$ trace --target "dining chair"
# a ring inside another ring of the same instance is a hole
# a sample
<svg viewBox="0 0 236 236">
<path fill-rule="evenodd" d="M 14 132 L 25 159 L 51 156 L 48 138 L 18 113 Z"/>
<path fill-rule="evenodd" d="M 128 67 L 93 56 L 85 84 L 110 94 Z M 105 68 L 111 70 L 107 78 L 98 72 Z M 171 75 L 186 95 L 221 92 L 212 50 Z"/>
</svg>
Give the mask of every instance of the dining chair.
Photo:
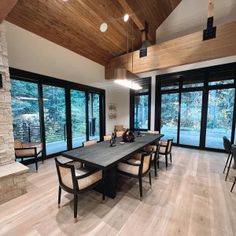
<svg viewBox="0 0 236 236">
<path fill-rule="evenodd" d="M 102 183 L 103 186 L 102 199 L 105 200 L 105 194 L 104 175 L 102 170 L 98 170 L 96 169 L 92 170 L 88 170 L 84 168 L 77 168 L 77 162 L 73 162 L 73 161 L 65 163 L 61 163 L 56 157 L 55 160 L 57 172 L 59 182 L 58 199 L 58 207 L 60 207 L 61 199 L 61 193 L 62 189 L 65 191 L 74 195 L 74 218 L 76 222 L 77 220 L 77 213 L 78 195 L 88 190 L 92 189 L 97 185 L 101 183 Z M 80 162 L 79 165 L 80 167 Z"/>
<path fill-rule="evenodd" d="M 111 135 L 108 135 L 104 136 L 104 141 L 110 141 L 112 137 Z"/>
<path fill-rule="evenodd" d="M 139 180 L 139 185 L 140 197 L 142 200 L 143 195 L 142 180 L 142 178 L 148 174 L 149 176 L 149 183 L 151 187 L 151 174 L 150 170 L 151 162 L 151 153 L 141 152 L 142 153 L 137 153 L 129 159 L 125 161 L 118 163 L 117 170 L 118 168 L 118 173 L 124 175 L 131 177 L 138 178 Z"/>
<path fill-rule="evenodd" d="M 97 140 L 91 140 L 83 142 L 83 145 L 84 147 L 89 146 L 96 144 L 97 144 Z"/>
<path fill-rule="evenodd" d="M 170 161 L 172 164 L 172 151 L 171 153 L 172 149 L 173 139 L 169 139 L 165 140 L 159 141 L 158 150 L 157 165 L 159 169 L 159 162 L 160 156 L 165 156 L 165 158 L 166 170 L 168 167 L 168 154 L 170 157 Z"/>
<path fill-rule="evenodd" d="M 227 165 L 227 170 L 225 178 L 225 182 L 227 180 L 230 170 L 232 161 L 234 156 L 235 158 L 236 156 L 236 145 L 232 144 L 234 145 L 231 145 L 231 153 L 228 166 Z"/>
<path fill-rule="evenodd" d="M 37 173 L 38 169 L 38 158 L 42 153 L 43 148 L 42 147 L 42 143 L 22 143 L 21 140 L 17 139 L 14 142 L 15 157 L 16 159 L 20 159 L 22 163 L 25 160 L 23 159 L 29 158 L 33 160 L 35 164 L 36 170 Z"/>
<path fill-rule="evenodd" d="M 123 126 L 124 125 L 115 125 L 114 129 L 116 134 L 116 137 L 122 137 L 122 136 L 126 130 Z"/>
<path fill-rule="evenodd" d="M 151 153 L 152 158 L 151 160 L 154 166 L 155 173 L 155 177 L 157 177 L 157 162 L 158 150 L 158 146 L 153 144 L 151 145 L 149 145 L 145 146 L 143 150 L 147 152 Z"/>
<path fill-rule="evenodd" d="M 223 139 L 223 145 L 225 150 L 228 155 L 227 159 L 225 163 L 224 170 L 223 168 L 223 172 L 224 174 L 227 167 L 229 161 L 232 157 L 231 146 L 232 145 L 230 141 L 227 137 L 224 136 Z"/>
<path fill-rule="evenodd" d="M 236 176 L 235 179 L 231 188 L 231 192 L 233 192 L 234 187 L 236 183 Z"/>
</svg>

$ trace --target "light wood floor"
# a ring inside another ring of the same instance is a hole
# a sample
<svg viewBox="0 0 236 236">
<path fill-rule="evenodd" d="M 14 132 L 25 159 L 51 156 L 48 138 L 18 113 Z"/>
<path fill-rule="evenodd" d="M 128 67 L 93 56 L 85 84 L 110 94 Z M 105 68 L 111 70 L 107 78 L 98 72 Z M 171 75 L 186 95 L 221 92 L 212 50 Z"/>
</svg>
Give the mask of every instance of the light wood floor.
<svg viewBox="0 0 236 236">
<path fill-rule="evenodd" d="M 28 178 L 29 184 L 28 193 L 18 198 L 8 202 L 0 206 L 0 235 L 103 235 L 127 235 L 131 236 L 144 235 L 165 235 L 169 236 L 180 235 L 218 236 L 231 235 L 236 235 L 236 188 L 233 194 L 229 192 L 235 172 L 231 172 L 230 180 L 225 183 L 222 171 L 226 156 L 225 154 L 178 148 L 173 149 L 173 165 L 166 171 L 163 163 L 157 179 L 153 179 L 152 189 L 149 188 L 148 179 L 145 179 L 143 201 L 139 200 L 138 184 L 136 180 L 122 177 L 119 182 L 118 194 L 115 200 L 107 198 L 103 203 L 100 194 L 94 191 L 86 193 L 79 198 L 79 222 L 73 223 L 73 205 L 72 196 L 64 192 L 62 200 L 63 207 L 57 209 L 57 178 L 55 169 L 54 160 L 47 160 L 39 169 L 39 173 L 33 173 L 34 165 Z"/>
</svg>

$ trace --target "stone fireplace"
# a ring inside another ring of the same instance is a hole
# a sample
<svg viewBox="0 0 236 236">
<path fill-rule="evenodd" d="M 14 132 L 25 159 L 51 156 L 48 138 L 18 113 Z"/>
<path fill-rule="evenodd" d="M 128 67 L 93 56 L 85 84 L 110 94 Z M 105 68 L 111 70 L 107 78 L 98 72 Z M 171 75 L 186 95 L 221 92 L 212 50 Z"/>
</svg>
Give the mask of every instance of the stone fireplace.
<svg viewBox="0 0 236 236">
<path fill-rule="evenodd" d="M 2 87 L 0 87 L 0 204 L 5 202 L 18 196 L 26 192 L 26 173 L 29 169 L 27 167 L 19 163 L 15 162 L 14 145 L 13 130 L 11 109 L 10 78 L 9 72 L 8 57 L 5 26 L 3 21 L 0 25 L 0 72 L 2 80 Z"/>
</svg>

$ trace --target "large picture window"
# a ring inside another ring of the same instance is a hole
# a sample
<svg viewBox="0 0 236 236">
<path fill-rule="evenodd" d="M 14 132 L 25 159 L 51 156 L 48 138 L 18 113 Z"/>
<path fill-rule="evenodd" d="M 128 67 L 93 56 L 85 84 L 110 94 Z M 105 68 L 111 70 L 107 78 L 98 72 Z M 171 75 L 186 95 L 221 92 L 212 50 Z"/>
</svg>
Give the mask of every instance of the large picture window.
<svg viewBox="0 0 236 236">
<path fill-rule="evenodd" d="M 156 91 L 156 116 L 155 129 L 160 131 L 164 134 L 166 138 L 174 138 L 174 142 L 178 145 L 197 147 L 207 149 L 223 149 L 223 136 L 225 136 L 233 142 L 235 140 L 235 109 L 236 67 L 236 63 L 190 71 L 157 76 Z"/>
</svg>

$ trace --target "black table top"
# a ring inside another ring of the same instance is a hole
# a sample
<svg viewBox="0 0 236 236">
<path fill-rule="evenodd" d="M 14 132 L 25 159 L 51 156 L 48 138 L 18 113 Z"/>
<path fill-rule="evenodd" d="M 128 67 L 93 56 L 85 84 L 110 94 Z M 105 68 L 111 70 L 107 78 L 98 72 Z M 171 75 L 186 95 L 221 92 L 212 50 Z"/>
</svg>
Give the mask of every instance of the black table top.
<svg viewBox="0 0 236 236">
<path fill-rule="evenodd" d="M 68 158 L 92 165 L 101 169 L 105 169 L 115 164 L 119 161 L 140 150 L 145 146 L 159 140 L 164 135 L 158 134 L 145 134 L 141 137 L 136 137 L 134 142 L 130 143 L 120 144 L 121 139 L 117 139 L 116 146 L 111 148 L 109 141 L 101 142 L 97 144 L 85 147 L 74 149 L 63 153 L 62 155 Z"/>
</svg>

